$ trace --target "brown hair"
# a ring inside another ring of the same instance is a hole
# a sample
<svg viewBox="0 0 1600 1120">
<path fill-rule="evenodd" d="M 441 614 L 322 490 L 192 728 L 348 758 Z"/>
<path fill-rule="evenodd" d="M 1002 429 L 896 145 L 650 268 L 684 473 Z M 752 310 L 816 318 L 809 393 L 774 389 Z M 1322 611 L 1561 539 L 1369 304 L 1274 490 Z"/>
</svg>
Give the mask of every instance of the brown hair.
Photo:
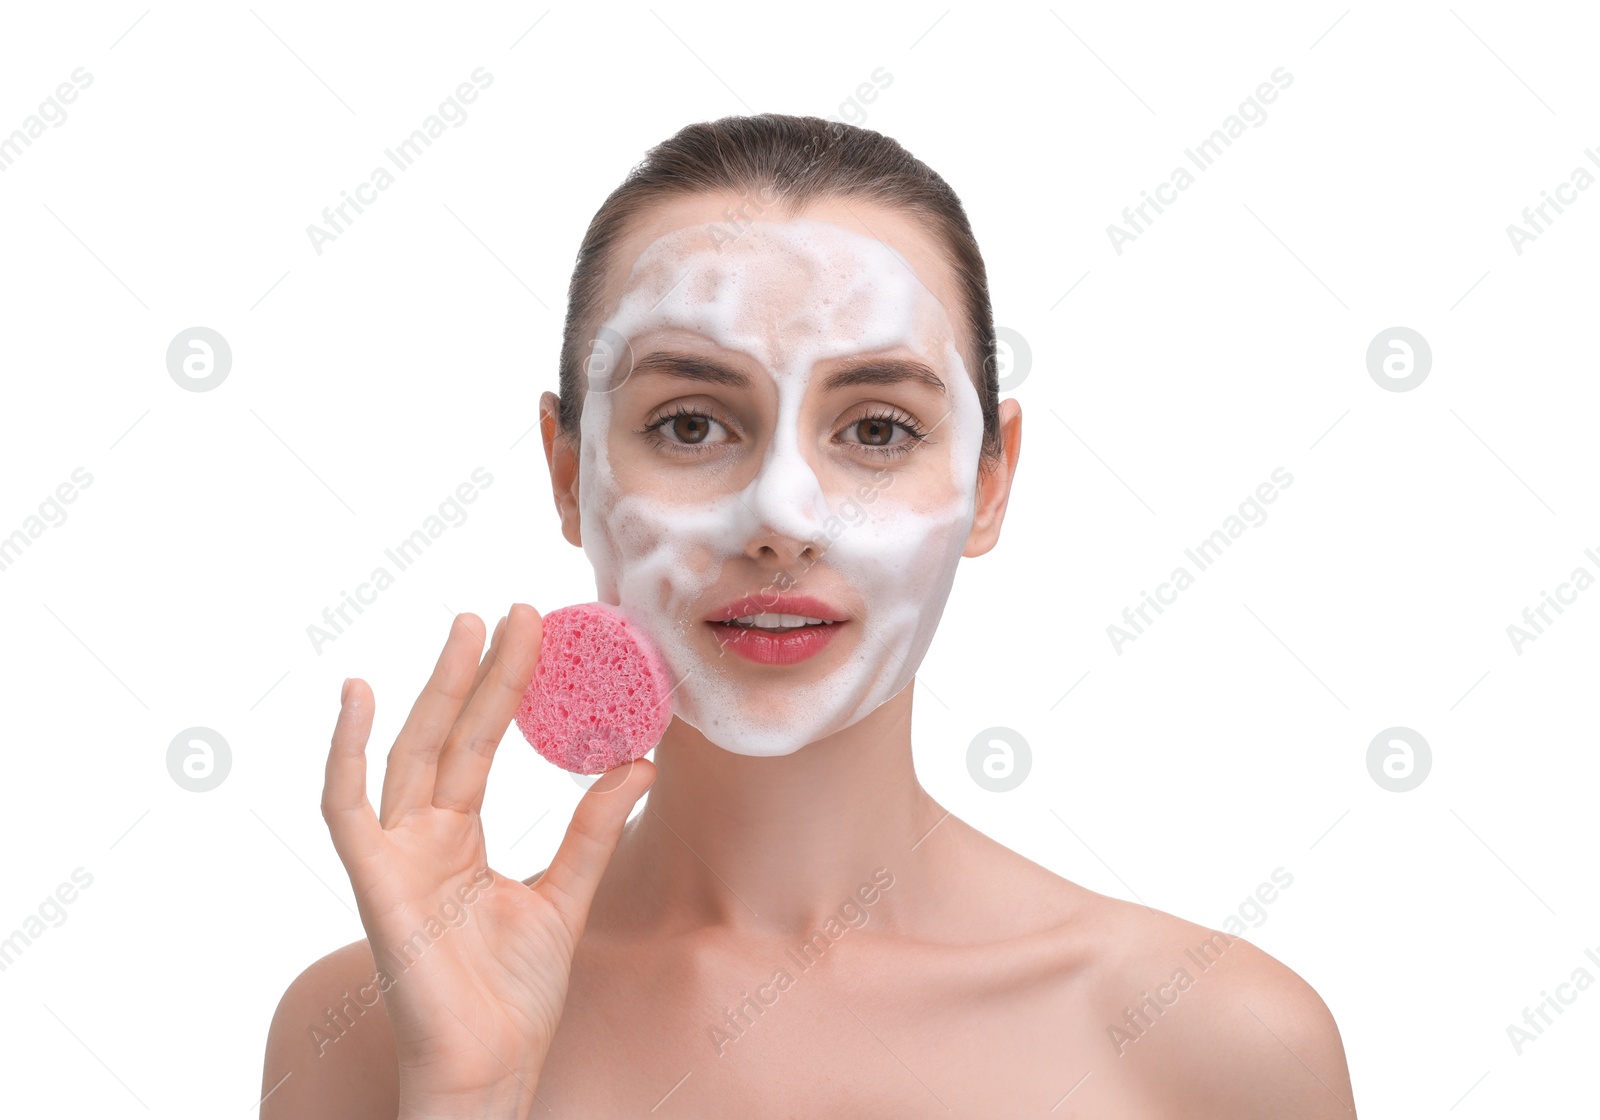
<svg viewBox="0 0 1600 1120">
<path fill-rule="evenodd" d="M 598 209 L 582 241 L 570 284 L 559 375 L 559 426 L 566 436 L 578 438 L 582 377 L 592 340 L 585 326 L 597 315 L 610 254 L 632 220 L 656 200 L 699 193 L 757 194 L 757 213 L 776 203 L 790 217 L 814 199 L 859 198 L 910 212 L 940 242 L 964 297 L 969 350 L 963 357 L 976 376 L 984 429 L 981 465 L 991 468 L 1000 456 L 995 326 L 984 264 L 961 201 L 943 179 L 894 140 L 875 131 L 815 117 L 767 113 L 692 124 L 652 148 Z"/>
</svg>

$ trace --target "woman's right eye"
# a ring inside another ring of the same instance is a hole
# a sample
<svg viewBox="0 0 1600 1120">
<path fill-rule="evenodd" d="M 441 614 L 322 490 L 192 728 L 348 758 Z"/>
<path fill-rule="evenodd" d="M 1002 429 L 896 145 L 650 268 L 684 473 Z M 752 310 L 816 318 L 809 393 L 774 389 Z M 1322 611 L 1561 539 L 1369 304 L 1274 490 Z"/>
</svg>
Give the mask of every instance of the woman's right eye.
<svg viewBox="0 0 1600 1120">
<path fill-rule="evenodd" d="M 682 409 L 661 417 L 647 426 L 645 430 L 658 443 L 683 447 L 701 447 L 726 442 L 726 439 L 710 439 L 713 428 L 725 430 L 724 426 L 718 421 L 706 414 L 688 409 Z"/>
</svg>

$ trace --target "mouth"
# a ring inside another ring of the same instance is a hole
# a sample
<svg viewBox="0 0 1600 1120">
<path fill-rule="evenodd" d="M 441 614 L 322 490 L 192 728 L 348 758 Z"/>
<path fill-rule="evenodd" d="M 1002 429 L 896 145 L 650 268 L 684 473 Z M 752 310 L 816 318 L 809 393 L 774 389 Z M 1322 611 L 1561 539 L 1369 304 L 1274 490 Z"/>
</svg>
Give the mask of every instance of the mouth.
<svg viewBox="0 0 1600 1120">
<path fill-rule="evenodd" d="M 848 615 L 814 597 L 793 595 L 752 595 L 728 604 L 706 620 L 722 650 L 757 663 L 785 665 L 807 660 L 825 649 L 848 623 Z"/>
</svg>

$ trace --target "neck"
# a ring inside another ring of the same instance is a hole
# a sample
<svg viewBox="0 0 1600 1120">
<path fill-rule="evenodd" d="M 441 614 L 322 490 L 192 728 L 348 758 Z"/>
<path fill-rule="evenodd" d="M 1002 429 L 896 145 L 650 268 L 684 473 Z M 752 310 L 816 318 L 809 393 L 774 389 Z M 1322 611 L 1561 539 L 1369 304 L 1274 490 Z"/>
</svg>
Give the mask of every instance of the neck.
<svg viewBox="0 0 1600 1120">
<path fill-rule="evenodd" d="M 656 778 L 642 807 L 625 831 L 606 877 L 615 887 L 611 918 L 675 930 L 721 926 L 740 933 L 780 936 L 813 929 L 839 911 L 882 868 L 895 877 L 911 878 L 933 847 L 918 844 L 946 814 L 919 785 L 913 767 L 910 735 L 911 685 L 853 725 L 785 756 L 753 757 L 731 753 L 710 742 L 698 730 L 675 717 L 655 752 Z M 873 905 L 874 915 L 892 916 L 893 906 Z"/>
</svg>

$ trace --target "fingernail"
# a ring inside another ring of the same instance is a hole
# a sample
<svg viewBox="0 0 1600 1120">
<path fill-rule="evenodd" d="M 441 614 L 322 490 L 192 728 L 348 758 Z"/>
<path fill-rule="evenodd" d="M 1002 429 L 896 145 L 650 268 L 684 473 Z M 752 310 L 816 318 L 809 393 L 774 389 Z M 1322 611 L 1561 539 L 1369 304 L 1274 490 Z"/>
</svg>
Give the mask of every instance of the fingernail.
<svg viewBox="0 0 1600 1120">
<path fill-rule="evenodd" d="M 342 708 L 347 702 L 350 688 L 351 678 L 346 678 L 342 684 L 340 699 Z"/>
</svg>

